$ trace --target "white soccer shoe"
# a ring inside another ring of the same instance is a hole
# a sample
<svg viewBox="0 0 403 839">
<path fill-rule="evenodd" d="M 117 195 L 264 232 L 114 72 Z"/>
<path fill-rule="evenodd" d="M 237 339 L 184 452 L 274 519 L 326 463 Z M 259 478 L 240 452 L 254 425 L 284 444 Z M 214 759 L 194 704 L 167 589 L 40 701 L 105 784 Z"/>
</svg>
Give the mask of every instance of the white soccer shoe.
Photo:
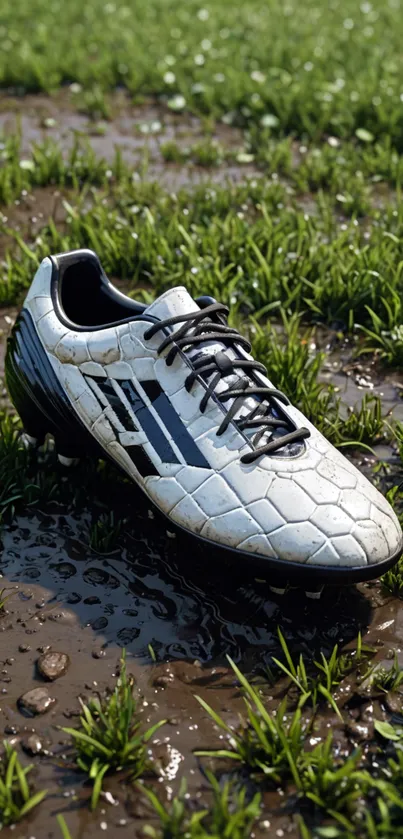
<svg viewBox="0 0 403 839">
<path fill-rule="evenodd" d="M 210 298 L 192 299 L 184 287 L 171 289 L 147 307 L 123 295 L 109 283 L 95 254 L 87 249 L 46 258 L 38 269 L 8 344 L 6 374 L 10 395 L 22 419 L 28 441 L 40 443 L 48 432 L 54 436 L 61 461 L 67 464 L 75 457 L 91 452 L 108 457 L 124 470 L 169 520 L 207 545 L 230 550 L 229 560 L 269 572 L 274 584 L 277 578 L 315 588 L 323 583 L 348 583 L 379 576 L 397 561 L 402 551 L 402 533 L 397 518 L 385 498 L 314 427 L 270 382 L 263 366 L 250 357 L 248 341 L 226 323 L 227 308 Z"/>
</svg>

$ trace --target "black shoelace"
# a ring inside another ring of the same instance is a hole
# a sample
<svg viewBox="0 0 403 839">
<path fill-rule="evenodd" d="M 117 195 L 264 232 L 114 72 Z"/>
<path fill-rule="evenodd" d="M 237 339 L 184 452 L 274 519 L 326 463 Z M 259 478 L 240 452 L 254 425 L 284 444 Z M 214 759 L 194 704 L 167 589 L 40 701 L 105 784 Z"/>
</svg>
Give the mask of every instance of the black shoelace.
<svg viewBox="0 0 403 839">
<path fill-rule="evenodd" d="M 247 376 L 238 378 L 225 392 L 215 393 L 215 389 L 219 381 L 229 375 L 236 374 L 239 369 L 252 372 L 258 372 L 268 375 L 264 365 L 256 361 L 242 358 L 230 359 L 222 351 L 193 360 L 193 371 L 186 377 L 185 384 L 186 389 L 189 393 L 198 376 L 212 376 L 200 403 L 200 411 L 204 414 L 209 400 L 213 395 L 222 403 L 234 399 L 217 431 L 217 436 L 221 436 L 233 420 L 241 431 L 258 427 L 259 429 L 250 441 L 256 446 L 268 429 L 290 429 L 290 422 L 273 416 L 272 412 L 276 407 L 274 399 L 286 405 L 290 404 L 289 400 L 281 391 L 262 385 L 256 384 Z M 216 340 L 229 346 L 240 345 L 249 353 L 251 344 L 235 329 L 222 322 L 228 313 L 227 307 L 219 303 L 214 303 L 199 311 L 168 318 L 150 327 L 144 334 L 146 340 L 167 327 L 182 323 L 181 327 L 164 338 L 157 350 L 160 355 L 166 348 L 171 347 L 165 358 L 167 366 L 171 365 L 179 351 L 194 345 Z M 304 440 L 310 436 L 310 432 L 305 426 L 273 439 L 241 457 L 241 463 L 252 463 L 262 455 L 274 453 L 286 445 Z M 243 408 L 245 400 L 251 396 L 257 396 L 261 399 L 253 409 L 243 416 L 236 417 L 237 413 Z M 219 316 L 219 322 L 212 321 L 211 316 Z"/>
</svg>

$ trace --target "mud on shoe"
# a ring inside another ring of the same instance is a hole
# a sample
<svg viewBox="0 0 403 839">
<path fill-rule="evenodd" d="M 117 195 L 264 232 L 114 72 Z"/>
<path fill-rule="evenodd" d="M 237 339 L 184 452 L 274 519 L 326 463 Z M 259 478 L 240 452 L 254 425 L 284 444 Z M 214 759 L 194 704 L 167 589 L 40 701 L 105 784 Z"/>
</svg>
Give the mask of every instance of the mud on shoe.
<svg viewBox="0 0 403 839">
<path fill-rule="evenodd" d="M 226 554 L 231 563 L 244 564 L 269 577 L 280 593 L 287 583 L 301 584 L 315 596 L 323 583 L 346 583 L 373 578 L 385 572 L 402 554 L 402 532 L 389 503 L 355 467 L 334 448 L 270 381 L 265 367 L 251 357 L 249 342 L 227 324 L 227 307 L 206 296 L 194 300 L 182 286 L 168 291 L 147 307 L 121 294 L 108 280 L 95 254 L 87 249 L 46 258 L 39 267 L 8 342 L 6 374 L 10 395 L 23 422 L 27 443 L 40 444 L 48 433 L 53 435 L 61 461 L 67 465 L 83 453 L 110 457 L 144 492 L 150 500 L 169 520 L 170 531 L 175 525 Z"/>
</svg>

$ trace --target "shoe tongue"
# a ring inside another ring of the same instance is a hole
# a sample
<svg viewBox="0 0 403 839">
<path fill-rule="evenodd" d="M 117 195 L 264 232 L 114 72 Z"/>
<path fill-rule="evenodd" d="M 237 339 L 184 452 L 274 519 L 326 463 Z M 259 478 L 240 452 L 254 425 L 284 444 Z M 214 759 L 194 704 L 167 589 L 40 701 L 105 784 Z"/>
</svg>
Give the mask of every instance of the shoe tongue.
<svg viewBox="0 0 403 839">
<path fill-rule="evenodd" d="M 184 287 L 180 286 L 167 291 L 146 308 L 145 313 L 153 316 L 161 320 L 168 318 L 199 311 L 200 308 Z M 180 328 L 180 322 L 175 328 Z"/>
<path fill-rule="evenodd" d="M 145 313 L 153 316 L 161 320 L 185 314 L 198 312 L 201 309 L 188 292 L 185 287 L 179 286 L 164 293 L 145 309 Z M 223 342 L 212 341 L 204 342 L 202 351 L 198 345 L 192 346 L 186 350 L 187 355 L 193 359 L 201 354 L 206 355 L 211 355 L 217 352 L 224 350 L 231 359 L 237 356 L 232 349 L 226 347 Z M 166 328 L 171 332 L 181 327 L 181 322 Z"/>
</svg>

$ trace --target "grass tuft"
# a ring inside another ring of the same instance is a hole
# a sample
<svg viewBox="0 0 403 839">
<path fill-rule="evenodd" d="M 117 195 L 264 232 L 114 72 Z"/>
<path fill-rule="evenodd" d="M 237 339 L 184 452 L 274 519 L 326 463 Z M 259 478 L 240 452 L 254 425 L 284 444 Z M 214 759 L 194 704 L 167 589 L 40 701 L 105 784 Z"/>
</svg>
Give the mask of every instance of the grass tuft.
<svg viewBox="0 0 403 839">
<path fill-rule="evenodd" d="M 200 696 L 195 697 L 218 727 L 226 733 L 229 748 L 225 749 L 196 751 L 195 755 L 229 759 L 245 766 L 251 773 L 275 784 L 281 783 L 293 777 L 296 781 L 296 763 L 300 755 L 303 745 L 305 730 L 303 725 L 300 706 L 292 715 L 287 716 L 287 701 L 283 701 L 278 708 L 275 715 L 271 715 L 265 707 L 259 694 L 240 671 L 232 660 L 228 658 L 234 672 L 241 684 L 245 694 L 246 718 L 241 716 L 239 727 L 235 730 L 227 725 L 223 719 Z"/>
<path fill-rule="evenodd" d="M 47 796 L 47 790 L 33 792 L 28 780 L 28 776 L 32 769 L 32 765 L 24 768 L 21 764 L 15 749 L 4 741 L 4 753 L 0 760 L 0 826 L 3 827 L 19 821 L 30 812 Z"/>
<path fill-rule="evenodd" d="M 330 705 L 337 715 L 341 717 L 340 711 L 332 694 L 334 690 L 364 659 L 366 654 L 370 652 L 369 648 L 363 649 L 360 633 L 358 638 L 356 650 L 340 654 L 337 643 L 328 659 L 321 651 L 319 661 L 313 661 L 310 666 L 314 673 L 308 672 L 307 666 L 301 653 L 297 664 L 293 659 L 286 641 L 279 627 L 278 634 L 286 664 L 276 658 L 272 658 L 275 664 L 289 679 L 292 685 L 296 688 L 304 705 L 309 700 L 316 710 L 320 700 L 324 700 Z"/>
<path fill-rule="evenodd" d="M 396 651 L 395 651 L 393 664 L 388 668 L 377 666 L 372 672 L 371 677 L 371 683 L 375 689 L 381 690 L 385 692 L 397 691 L 403 683 L 403 670 L 399 664 Z"/>
<path fill-rule="evenodd" d="M 357 819 L 358 802 L 362 799 L 371 784 L 371 778 L 366 771 L 358 768 L 361 761 L 361 754 L 358 750 L 341 762 L 336 760 L 334 754 L 333 737 L 330 733 L 325 742 L 318 744 L 312 751 L 303 753 L 299 762 L 300 782 L 300 796 L 307 799 L 344 827 L 354 829 L 353 819 Z"/>
<path fill-rule="evenodd" d="M 146 825 L 143 832 L 152 839 L 201 839 L 215 839 L 219 837 L 231 837 L 231 839 L 249 839 L 255 823 L 260 814 L 260 805 L 261 797 L 259 793 L 248 799 L 246 788 L 237 786 L 234 782 L 228 781 L 221 785 L 211 772 L 206 771 L 206 776 L 209 782 L 213 801 L 204 809 L 192 810 L 186 796 L 187 784 L 183 780 L 178 795 L 174 797 L 168 806 L 163 805 L 153 790 L 138 785 L 148 799 L 159 821 L 158 826 Z"/>
<path fill-rule="evenodd" d="M 127 771 L 131 779 L 137 778 L 152 767 L 147 752 L 147 745 L 155 733 L 165 722 L 161 721 L 141 733 L 141 719 L 133 692 L 133 680 L 127 673 L 125 653 L 120 660 L 120 673 L 113 693 L 107 698 L 96 697 L 87 704 L 81 701 L 80 728 L 61 728 L 72 738 L 76 751 L 76 761 L 78 766 L 93 783 L 91 805 L 94 810 L 98 802 L 104 777 L 107 772 Z"/>
<path fill-rule="evenodd" d="M 381 581 L 383 587 L 387 592 L 396 597 L 403 598 L 403 559 L 401 558 L 393 567 L 382 576 Z"/>
<path fill-rule="evenodd" d="M 122 534 L 125 522 L 116 516 L 113 510 L 106 513 L 101 513 L 90 529 L 89 539 L 89 543 L 92 550 L 100 554 L 106 554 L 110 553 L 118 548 L 119 538 Z"/>
</svg>

